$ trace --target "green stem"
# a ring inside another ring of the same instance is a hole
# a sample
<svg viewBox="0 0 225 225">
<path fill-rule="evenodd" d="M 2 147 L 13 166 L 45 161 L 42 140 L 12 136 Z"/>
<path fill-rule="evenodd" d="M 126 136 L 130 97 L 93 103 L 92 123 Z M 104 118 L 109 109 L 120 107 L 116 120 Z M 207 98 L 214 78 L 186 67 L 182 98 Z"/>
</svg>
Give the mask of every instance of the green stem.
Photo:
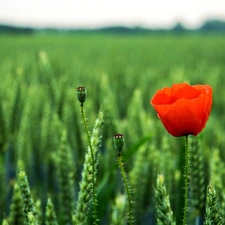
<svg viewBox="0 0 225 225">
<path fill-rule="evenodd" d="M 91 151 L 92 165 L 93 175 L 92 180 L 93 184 L 92 189 L 93 205 L 93 209 L 94 225 L 97 225 L 97 220 L 98 222 L 97 215 L 97 205 L 96 192 L 95 188 L 96 182 L 95 182 L 96 180 L 95 175 L 96 177 L 95 164 L 94 153 L 93 148 L 91 142 L 90 134 L 88 128 L 87 122 L 85 117 L 84 112 L 83 104 L 81 104 L 81 113 L 83 121 L 86 134 L 88 139 L 88 143 Z"/>
<path fill-rule="evenodd" d="M 184 176 L 184 180 L 185 184 L 184 189 L 185 190 L 184 197 L 184 208 L 183 221 L 183 225 L 186 225 L 187 223 L 188 204 L 188 185 L 189 169 L 189 157 L 188 140 L 188 136 L 189 135 L 185 136 L 185 159 Z"/>
<path fill-rule="evenodd" d="M 118 165 L 120 169 L 123 180 L 127 195 L 128 201 L 128 224 L 131 225 L 133 222 L 133 218 L 132 211 L 133 213 L 132 206 L 132 202 L 130 189 L 128 183 L 124 169 L 122 161 L 122 157 L 119 153 L 118 155 Z"/>
</svg>

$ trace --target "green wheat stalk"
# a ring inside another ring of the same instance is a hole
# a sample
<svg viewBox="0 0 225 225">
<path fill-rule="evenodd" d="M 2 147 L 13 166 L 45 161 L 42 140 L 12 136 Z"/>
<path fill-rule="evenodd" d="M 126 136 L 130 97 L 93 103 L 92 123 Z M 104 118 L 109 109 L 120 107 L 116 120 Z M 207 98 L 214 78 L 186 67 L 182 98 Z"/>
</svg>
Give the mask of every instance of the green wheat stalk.
<svg viewBox="0 0 225 225">
<path fill-rule="evenodd" d="M 45 216 L 45 224 L 48 225 L 58 225 L 58 224 L 56 216 L 54 209 L 54 208 L 51 198 L 49 197 L 47 201 Z"/>
<path fill-rule="evenodd" d="M 157 225 L 176 225 L 170 203 L 166 188 L 164 181 L 164 176 L 162 175 L 158 175 L 156 182 L 155 193 L 156 215 L 157 221 Z"/>
<path fill-rule="evenodd" d="M 96 186 L 97 165 L 98 163 L 99 149 L 101 142 L 101 132 L 103 124 L 103 113 L 100 111 L 96 120 L 95 123 L 93 130 L 92 135 L 90 138 L 90 144 L 89 144 L 87 153 L 85 155 L 85 161 L 83 166 L 82 177 L 80 184 L 80 190 L 78 195 L 78 199 L 75 212 L 73 216 L 73 224 L 75 225 L 79 225 L 86 224 L 87 220 L 89 207 L 89 203 L 94 199 L 96 200 L 96 197 L 94 192 L 95 190 L 94 186 Z M 98 223 L 97 222 L 97 215 L 94 215 L 94 224 Z M 92 205 L 97 204 L 95 200 Z M 94 211 L 95 214 L 98 211 Z"/>
<path fill-rule="evenodd" d="M 85 132 L 87 136 L 89 146 L 91 155 L 92 165 L 93 174 L 92 179 L 93 186 L 92 187 L 93 191 L 92 189 L 93 198 L 92 200 L 93 206 L 93 210 L 94 222 L 95 220 L 94 224 L 97 224 L 97 205 L 96 190 L 96 174 L 95 159 L 93 147 L 91 141 L 90 134 L 88 128 L 87 121 L 85 115 L 83 106 L 81 106 L 81 113 L 82 119 L 84 124 Z"/>
<path fill-rule="evenodd" d="M 32 212 L 28 212 L 27 217 L 28 217 L 28 221 L 27 224 L 30 225 L 38 225 L 37 221 L 33 213 Z"/>
<path fill-rule="evenodd" d="M 20 225 L 24 223 L 24 218 L 22 209 L 23 207 L 23 202 L 22 197 L 20 191 L 19 185 L 16 182 L 14 185 L 13 193 L 12 202 L 10 206 L 10 213 L 9 218 L 10 224 L 16 225 Z"/>
<path fill-rule="evenodd" d="M 222 219 L 219 208 L 217 195 L 215 190 L 213 186 L 211 185 L 209 185 L 207 190 L 206 203 L 206 209 L 205 220 L 204 225 L 223 225 Z"/>
<path fill-rule="evenodd" d="M 146 163 L 146 158 L 148 153 L 149 148 L 144 145 L 145 146 L 141 146 L 138 150 L 138 154 L 136 154 L 134 163 L 131 171 L 129 174 L 129 180 L 133 190 L 134 190 L 133 196 L 134 206 L 134 213 L 136 221 L 138 223 L 141 219 L 144 209 L 143 204 L 144 206 L 144 200 L 146 193 L 147 192 L 145 192 L 149 177 L 148 171 L 149 167 L 148 163 Z M 151 191 L 148 188 L 149 192 Z"/>
<path fill-rule="evenodd" d="M 72 217 L 72 213 L 74 209 L 74 193 L 73 172 L 73 166 L 72 161 L 71 150 L 67 142 L 67 132 L 63 129 L 60 146 L 58 154 L 58 161 L 57 165 L 58 169 L 58 173 L 60 189 L 60 200 L 62 211 L 62 217 L 64 224 L 71 224 Z"/>
<path fill-rule="evenodd" d="M 37 214 L 31 193 L 27 178 L 25 171 L 22 168 L 18 173 L 17 177 L 18 179 L 18 183 L 20 187 L 20 191 L 22 196 L 23 202 L 23 207 L 24 217 L 27 225 L 28 224 L 36 224 L 34 225 L 38 224 L 37 218 Z"/>
<path fill-rule="evenodd" d="M 125 223 L 124 219 L 123 219 L 126 213 L 126 205 L 127 207 L 126 200 L 126 195 L 120 194 L 115 198 L 115 203 L 112 207 L 113 210 L 111 216 L 111 223 L 109 224 L 114 225 L 125 225 Z"/>
<path fill-rule="evenodd" d="M 197 137 L 192 136 L 191 138 L 191 135 L 189 139 L 190 159 L 190 188 L 192 199 L 191 197 L 191 202 L 194 207 L 198 210 L 198 215 L 202 216 L 203 215 L 204 215 L 205 208 L 206 194 L 207 185 L 206 184 L 206 176 L 203 158 L 203 152 Z"/>
<path fill-rule="evenodd" d="M 222 218 L 224 219 L 225 211 L 225 205 L 224 207 L 225 201 L 225 197 L 224 182 L 225 170 L 225 166 L 220 154 L 219 149 L 215 149 L 211 152 L 212 154 L 210 155 L 211 159 L 210 165 L 211 171 L 211 183 L 213 183 L 213 186 L 217 193 L 218 198 L 218 202 L 222 208 L 221 213 Z"/>
<path fill-rule="evenodd" d="M 36 218 L 39 223 L 42 224 L 43 217 L 42 208 L 41 200 L 36 198 L 36 201 L 34 202 L 37 215 L 37 217 Z"/>
</svg>

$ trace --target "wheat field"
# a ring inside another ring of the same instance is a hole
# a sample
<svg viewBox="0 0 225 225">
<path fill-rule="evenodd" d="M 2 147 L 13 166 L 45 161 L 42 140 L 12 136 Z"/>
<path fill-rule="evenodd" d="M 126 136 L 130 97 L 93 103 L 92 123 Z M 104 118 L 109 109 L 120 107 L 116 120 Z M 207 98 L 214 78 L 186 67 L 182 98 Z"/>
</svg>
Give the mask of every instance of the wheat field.
<svg viewBox="0 0 225 225">
<path fill-rule="evenodd" d="M 184 137 L 176 138 L 167 133 L 149 102 L 155 92 L 163 87 L 182 82 L 193 84 L 210 84 L 213 89 L 213 105 L 210 117 L 204 130 L 196 137 L 190 136 L 190 176 L 188 224 L 207 224 L 206 208 L 212 213 L 212 209 L 206 203 L 207 194 L 212 193 L 213 203 L 221 218 L 214 217 L 214 224 L 224 224 L 225 212 L 225 140 L 224 136 L 225 118 L 225 40 L 223 35 L 152 35 L 148 36 L 108 35 L 50 35 L 0 35 L 0 198 L 0 224 L 45 224 L 49 225 L 84 224 L 121 225 L 128 224 L 127 219 L 128 204 L 126 191 L 120 171 L 117 165 L 117 154 L 113 142 L 113 136 L 118 133 L 124 135 L 123 164 L 131 194 L 133 206 L 133 224 L 143 225 L 152 224 L 175 224 L 180 225 L 183 212 L 183 202 L 182 163 L 184 159 Z M 86 87 L 87 93 L 83 108 L 94 152 L 94 166 L 91 160 L 89 140 L 85 130 L 76 89 L 79 85 Z M 159 212 L 164 219 L 159 221 Z M 166 204 L 161 209 L 159 203 Z M 93 197 L 97 201 L 93 204 Z"/>
</svg>

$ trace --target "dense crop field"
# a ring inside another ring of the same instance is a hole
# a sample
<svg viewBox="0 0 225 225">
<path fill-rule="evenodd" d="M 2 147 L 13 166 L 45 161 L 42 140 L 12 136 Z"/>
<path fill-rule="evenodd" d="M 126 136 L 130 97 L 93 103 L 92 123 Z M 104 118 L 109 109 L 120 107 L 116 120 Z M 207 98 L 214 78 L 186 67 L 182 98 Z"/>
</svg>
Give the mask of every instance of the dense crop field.
<svg viewBox="0 0 225 225">
<path fill-rule="evenodd" d="M 207 209 L 213 211 L 225 219 L 225 140 L 224 136 L 225 118 L 225 36 L 206 35 L 186 36 L 148 36 L 58 35 L 38 35 L 30 36 L 0 36 L 0 187 L 0 224 L 54 224 L 55 216 L 59 224 L 95 224 L 96 216 L 99 220 L 96 224 L 113 225 L 126 224 L 126 213 L 129 203 L 121 174 L 117 164 L 117 153 L 113 144 L 113 134 L 120 133 L 124 135 L 124 147 L 122 155 L 125 171 L 131 192 L 133 206 L 132 215 L 135 224 L 158 224 L 174 224 L 165 220 L 176 220 L 177 225 L 181 224 L 184 204 L 183 181 L 182 176 L 184 157 L 184 137 L 173 137 L 165 130 L 149 102 L 157 90 L 175 83 L 187 82 L 192 85 L 197 84 L 210 84 L 213 89 L 213 105 L 210 117 L 205 128 L 197 137 L 190 136 L 190 164 L 188 224 L 202 224 L 206 215 L 206 192 L 208 187 L 215 196 L 211 196 L 213 210 L 207 204 Z M 84 176 L 85 168 L 88 168 L 89 140 L 83 126 L 84 122 L 81 115 L 81 109 L 76 90 L 77 86 L 86 86 L 87 96 L 83 107 L 95 153 L 96 166 L 89 157 L 89 168 Z M 95 186 L 97 206 L 93 204 L 92 185 L 82 192 L 85 197 L 81 200 L 81 190 L 89 181 L 89 177 L 95 176 Z M 85 223 L 77 222 L 73 218 L 83 218 Z M 163 222 L 159 222 L 160 213 L 162 214 Z M 93 174 L 88 170 L 97 169 Z M 160 209 L 159 202 L 165 205 Z"/>
</svg>

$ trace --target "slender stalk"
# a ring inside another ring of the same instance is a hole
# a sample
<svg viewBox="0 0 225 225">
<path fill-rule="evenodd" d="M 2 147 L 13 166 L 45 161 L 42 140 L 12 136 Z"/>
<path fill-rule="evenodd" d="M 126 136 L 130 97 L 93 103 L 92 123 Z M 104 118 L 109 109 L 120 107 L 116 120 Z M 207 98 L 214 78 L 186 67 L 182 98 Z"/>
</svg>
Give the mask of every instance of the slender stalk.
<svg viewBox="0 0 225 225">
<path fill-rule="evenodd" d="M 184 186 L 185 184 L 184 189 L 185 190 L 184 197 L 184 208 L 183 221 L 183 225 L 187 225 L 187 221 L 188 207 L 188 184 L 189 180 L 188 182 L 189 172 L 189 157 L 188 140 L 188 136 L 189 135 L 185 136 L 185 158 L 184 175 Z"/>
<path fill-rule="evenodd" d="M 117 158 L 118 165 L 120 169 L 123 180 L 127 195 L 128 201 L 128 223 L 129 225 L 133 224 L 133 216 L 132 212 L 133 214 L 132 202 L 131 193 L 128 183 L 126 175 L 124 169 L 122 161 L 122 158 L 121 154 L 118 154 L 118 160 Z"/>
<path fill-rule="evenodd" d="M 85 131 L 88 139 L 88 143 L 91 151 L 92 167 L 93 173 L 92 180 L 93 184 L 92 188 L 93 202 L 93 213 L 94 221 L 94 225 L 97 225 L 97 220 L 98 222 L 97 215 L 97 202 L 95 186 L 96 182 L 96 171 L 95 164 L 94 151 L 91 142 L 90 134 L 89 132 L 87 123 L 84 112 L 83 104 L 81 104 L 81 114 L 84 125 Z"/>
</svg>

